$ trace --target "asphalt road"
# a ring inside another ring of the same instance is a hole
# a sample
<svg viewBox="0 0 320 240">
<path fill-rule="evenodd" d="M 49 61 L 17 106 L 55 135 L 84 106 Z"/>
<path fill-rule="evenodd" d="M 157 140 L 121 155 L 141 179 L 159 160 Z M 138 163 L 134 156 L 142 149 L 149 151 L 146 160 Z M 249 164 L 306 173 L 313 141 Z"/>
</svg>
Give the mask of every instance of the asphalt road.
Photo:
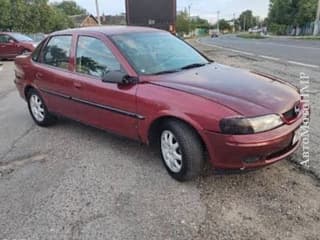
<svg viewBox="0 0 320 240">
<path fill-rule="evenodd" d="M 0 74 L 0 239 L 35 240 L 117 239 L 122 240 L 129 239 L 190 240 L 214 239 L 224 240 L 253 239 L 318 239 L 318 231 L 320 224 L 319 204 L 320 194 L 319 181 L 300 171 L 294 164 L 284 161 L 258 171 L 240 175 L 214 175 L 210 172 L 206 175 L 188 183 L 179 183 L 170 178 L 164 169 L 157 153 L 138 143 L 71 121 L 61 119 L 55 127 L 41 128 L 35 125 L 28 113 L 26 104 L 18 95 L 13 84 L 13 62 L 5 62 Z"/>
<path fill-rule="evenodd" d="M 254 55 L 259 56 L 263 58 L 268 59 L 279 61 L 288 62 L 292 64 L 301 65 L 309 65 L 315 68 L 320 68 L 320 41 L 299 40 L 284 38 L 251 39 L 246 39 L 240 38 L 234 35 L 225 35 L 218 38 L 212 38 L 208 37 L 200 39 L 200 42 L 211 45 L 219 46 L 224 48 L 231 49 L 244 53 L 248 55 Z"/>
</svg>

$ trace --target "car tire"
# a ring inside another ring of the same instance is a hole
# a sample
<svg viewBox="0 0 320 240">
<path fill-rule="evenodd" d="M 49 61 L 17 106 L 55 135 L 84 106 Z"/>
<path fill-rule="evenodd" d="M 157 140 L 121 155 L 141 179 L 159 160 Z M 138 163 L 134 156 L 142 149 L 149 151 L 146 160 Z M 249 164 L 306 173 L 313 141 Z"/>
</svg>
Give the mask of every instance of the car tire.
<svg viewBox="0 0 320 240">
<path fill-rule="evenodd" d="M 43 99 L 40 95 L 35 89 L 30 89 L 27 95 L 28 108 L 31 115 L 36 124 L 42 127 L 47 127 L 52 125 L 56 122 L 57 118 L 55 116 L 48 112 L 48 110 Z"/>
<path fill-rule="evenodd" d="M 200 175 L 204 167 L 204 150 L 203 145 L 196 131 L 184 123 L 179 121 L 172 120 L 164 123 L 161 128 L 159 139 L 159 144 L 160 152 L 162 159 L 164 165 L 166 169 L 170 176 L 177 180 L 182 182 L 191 180 L 196 177 Z"/>
</svg>

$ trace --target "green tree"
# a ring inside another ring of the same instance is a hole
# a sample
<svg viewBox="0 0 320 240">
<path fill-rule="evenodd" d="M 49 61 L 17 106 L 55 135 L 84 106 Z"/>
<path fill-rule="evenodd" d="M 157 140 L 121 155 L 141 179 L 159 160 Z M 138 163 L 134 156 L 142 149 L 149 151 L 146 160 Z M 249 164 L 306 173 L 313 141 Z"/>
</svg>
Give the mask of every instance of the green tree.
<svg viewBox="0 0 320 240">
<path fill-rule="evenodd" d="M 58 9 L 54 8 L 52 8 L 52 12 L 51 14 L 48 22 L 51 33 L 53 31 L 57 31 L 63 29 L 75 27 L 74 26 L 72 22 L 68 16 L 66 16 L 64 12 Z"/>
<path fill-rule="evenodd" d="M 222 20 L 219 20 L 219 27 L 220 31 L 231 31 L 232 29 L 232 27 L 229 22 L 224 19 L 220 19 Z"/>
<path fill-rule="evenodd" d="M 269 10 L 268 21 L 269 27 L 274 28 L 279 30 L 280 28 L 284 29 L 289 26 L 293 26 L 293 27 L 297 26 L 301 27 L 308 23 L 313 22 L 315 18 L 316 14 L 318 0 L 270 0 L 270 5 Z"/>
<path fill-rule="evenodd" d="M 253 16 L 253 14 L 251 10 L 247 10 L 243 12 L 240 15 L 238 20 L 241 28 L 242 28 L 242 30 L 246 31 L 250 28 L 257 26 L 258 22 L 258 18 Z"/>
<path fill-rule="evenodd" d="M 65 13 L 65 12 L 54 6 L 49 4 L 48 0 L 0 0 L 0 29 L 4 30 L 8 30 L 21 32 L 28 33 L 48 33 L 54 31 L 72 27 L 73 26 L 72 22 L 69 18 Z"/>
<path fill-rule="evenodd" d="M 11 6 L 10 0 L 0 0 L 0 30 L 7 30 L 11 28 L 11 20 L 10 11 L 7 10 L 10 9 L 10 4 Z"/>
<path fill-rule="evenodd" d="M 191 30 L 195 30 L 193 29 L 198 28 L 209 29 L 210 28 L 210 24 L 209 24 L 208 20 L 200 18 L 201 17 L 198 17 L 191 19 L 191 23 L 190 21 L 191 26 Z"/>
<path fill-rule="evenodd" d="M 189 16 L 186 10 L 185 11 L 179 12 L 177 16 L 176 25 L 176 30 L 179 35 L 181 35 L 188 34 L 191 30 L 190 22 L 189 20 Z"/>
<path fill-rule="evenodd" d="M 315 20 L 316 16 L 316 15 L 318 0 L 300 0 L 298 3 L 297 22 L 298 25 L 301 26 L 306 25 L 304 24 L 312 22 Z"/>
<path fill-rule="evenodd" d="M 60 3 L 54 3 L 53 6 L 58 9 L 65 13 L 66 15 L 70 16 L 74 15 L 87 14 L 87 11 L 81 7 L 76 4 L 76 2 L 72 1 L 63 1 Z"/>
</svg>

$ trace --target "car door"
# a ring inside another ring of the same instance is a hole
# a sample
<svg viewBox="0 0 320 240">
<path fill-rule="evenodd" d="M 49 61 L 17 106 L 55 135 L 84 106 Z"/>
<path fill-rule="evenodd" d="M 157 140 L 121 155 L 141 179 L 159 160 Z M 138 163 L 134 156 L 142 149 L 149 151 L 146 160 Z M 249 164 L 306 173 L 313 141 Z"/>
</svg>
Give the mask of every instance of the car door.
<svg viewBox="0 0 320 240">
<path fill-rule="evenodd" d="M 77 103 L 72 101 L 70 97 L 74 94 L 74 90 L 72 76 L 70 69 L 70 60 L 72 45 L 72 34 L 68 35 L 59 35 L 53 36 L 47 40 L 43 47 L 38 61 L 33 60 L 34 68 L 34 82 L 44 98 L 49 111 L 72 118 L 76 118 L 77 114 Z"/>
<path fill-rule="evenodd" d="M 3 57 L 13 57 L 17 55 L 16 51 L 17 45 L 16 41 L 13 38 L 6 34 L 0 34 L 0 56 Z"/>
<path fill-rule="evenodd" d="M 136 139 L 138 138 L 137 123 L 143 117 L 136 114 L 136 96 L 137 84 L 120 85 L 115 83 L 102 82 L 102 78 L 105 73 L 111 71 L 125 71 L 121 64 L 110 49 L 107 43 L 99 38 L 88 36 L 84 36 L 80 35 L 77 42 L 75 59 L 74 80 L 74 85 L 77 92 L 73 100 L 83 103 L 78 118 L 82 121 L 100 128 L 106 129 L 121 135 Z"/>
</svg>

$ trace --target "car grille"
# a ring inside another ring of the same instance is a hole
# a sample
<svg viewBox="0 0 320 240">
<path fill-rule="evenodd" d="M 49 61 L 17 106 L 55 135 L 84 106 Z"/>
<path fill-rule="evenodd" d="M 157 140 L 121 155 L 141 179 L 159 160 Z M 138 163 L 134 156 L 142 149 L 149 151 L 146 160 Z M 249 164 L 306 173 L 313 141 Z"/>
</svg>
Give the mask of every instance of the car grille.
<svg viewBox="0 0 320 240">
<path fill-rule="evenodd" d="M 284 148 L 276 152 L 270 154 L 265 158 L 268 160 L 279 157 L 285 154 L 293 149 L 298 143 L 297 143 L 293 145 L 291 144 Z"/>
</svg>

